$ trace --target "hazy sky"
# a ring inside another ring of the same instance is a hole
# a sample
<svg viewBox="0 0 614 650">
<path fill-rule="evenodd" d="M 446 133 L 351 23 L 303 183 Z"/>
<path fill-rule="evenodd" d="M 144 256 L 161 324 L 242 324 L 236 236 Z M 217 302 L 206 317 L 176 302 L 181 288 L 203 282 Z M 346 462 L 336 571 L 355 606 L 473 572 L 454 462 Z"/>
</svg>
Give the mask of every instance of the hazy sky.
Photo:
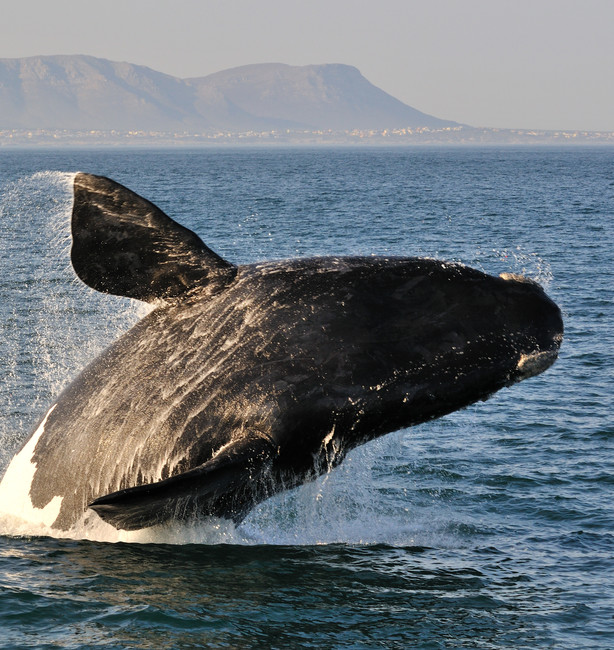
<svg viewBox="0 0 614 650">
<path fill-rule="evenodd" d="M 344 63 L 356 66 L 372 83 L 412 106 L 429 114 L 477 126 L 614 131 L 614 0 L 169 0 L 4 0 L 0 28 L 0 59 L 45 54 L 85 54 L 144 65 L 180 77 L 201 76 L 224 69 L 250 63 L 279 62 L 297 65 L 316 63 Z"/>
</svg>

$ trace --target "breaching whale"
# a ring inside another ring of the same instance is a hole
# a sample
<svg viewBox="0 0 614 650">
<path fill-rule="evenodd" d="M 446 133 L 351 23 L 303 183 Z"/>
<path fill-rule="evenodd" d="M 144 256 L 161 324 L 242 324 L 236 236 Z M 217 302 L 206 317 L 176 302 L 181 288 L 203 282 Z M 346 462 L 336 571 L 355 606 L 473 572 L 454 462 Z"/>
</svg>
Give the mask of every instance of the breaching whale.
<svg viewBox="0 0 614 650">
<path fill-rule="evenodd" d="M 349 450 L 386 433 L 436 418 L 489 396 L 497 390 L 542 372 L 555 361 L 564 329 L 559 308 L 536 282 L 514 275 L 491 276 L 460 264 L 420 258 L 328 257 L 234 265 L 218 256 L 195 234 L 171 219 L 153 204 L 110 179 L 79 172 L 74 179 L 71 262 L 78 277 L 93 289 L 153 303 L 154 309 L 96 359 L 63 391 L 8 467 L 0 489 L 9 494 L 28 476 L 21 494 L 14 493 L 15 514 L 38 519 L 53 528 L 64 531 L 97 515 L 119 529 L 135 530 L 171 520 L 211 515 L 240 522 L 253 506 L 277 492 L 296 486 L 338 465 Z"/>
</svg>

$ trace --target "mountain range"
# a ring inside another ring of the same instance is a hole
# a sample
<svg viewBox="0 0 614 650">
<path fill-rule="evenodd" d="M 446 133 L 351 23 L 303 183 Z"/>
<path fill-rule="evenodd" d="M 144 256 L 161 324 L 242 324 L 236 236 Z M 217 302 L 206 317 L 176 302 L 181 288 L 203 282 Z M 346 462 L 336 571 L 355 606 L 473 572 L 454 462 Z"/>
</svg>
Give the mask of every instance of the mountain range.
<svg viewBox="0 0 614 650">
<path fill-rule="evenodd" d="M 277 63 L 247 65 L 202 77 L 182 79 L 143 66 L 80 55 L 59 55 L 0 60 L 0 129 L 95 130 L 186 132 L 270 130 L 281 129 L 336 130 L 414 128 L 425 127 L 440 129 L 459 125 L 423 113 L 407 105 L 370 83 L 355 67 L 339 64 L 293 66 Z"/>
</svg>

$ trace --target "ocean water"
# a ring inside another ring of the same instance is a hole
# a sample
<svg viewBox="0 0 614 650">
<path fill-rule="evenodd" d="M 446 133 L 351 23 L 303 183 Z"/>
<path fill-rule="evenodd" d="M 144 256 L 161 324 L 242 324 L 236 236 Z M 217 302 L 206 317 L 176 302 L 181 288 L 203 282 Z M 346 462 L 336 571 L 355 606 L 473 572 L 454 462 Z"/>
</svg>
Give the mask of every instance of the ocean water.
<svg viewBox="0 0 614 650">
<path fill-rule="evenodd" d="M 217 521 L 163 528 L 134 536 L 84 533 L 64 540 L 0 514 L 0 648 L 614 648 L 614 148 L 428 149 L 244 149 L 172 151 L 0 151 L 0 466 L 3 470 L 55 396 L 85 364 L 147 311 L 137 302 L 96 294 L 75 279 L 68 258 L 72 176 L 78 170 L 108 175 L 156 203 L 171 216 L 197 232 L 210 247 L 232 262 L 327 254 L 383 254 L 428 256 L 460 261 L 492 273 L 520 272 L 541 282 L 563 310 L 566 332 L 559 360 L 548 372 L 498 393 L 492 399 L 433 422 L 386 436 L 352 452 L 340 467 L 315 482 L 260 504 L 239 527 Z"/>
</svg>

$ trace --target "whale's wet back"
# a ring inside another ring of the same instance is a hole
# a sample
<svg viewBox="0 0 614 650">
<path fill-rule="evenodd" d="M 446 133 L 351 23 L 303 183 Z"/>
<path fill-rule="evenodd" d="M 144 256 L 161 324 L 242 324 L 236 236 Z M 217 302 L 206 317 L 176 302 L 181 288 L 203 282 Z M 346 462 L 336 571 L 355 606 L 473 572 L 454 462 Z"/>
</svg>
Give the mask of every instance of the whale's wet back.
<svg viewBox="0 0 614 650">
<path fill-rule="evenodd" d="M 156 308 L 90 365 L 60 396 L 38 430 L 35 448 L 23 447 L 35 467 L 28 497 L 35 511 L 60 503 L 52 526 L 65 530 L 94 513 L 120 529 L 142 528 L 173 518 L 214 515 L 240 521 L 252 506 L 279 490 L 297 485 L 340 463 L 349 449 L 389 432 L 435 418 L 485 398 L 501 388 L 545 370 L 555 359 L 564 332 L 559 310 L 538 285 L 515 276 L 494 277 L 458 264 L 418 258 L 332 257 L 235 266 L 216 255 L 194 235 L 129 190 L 105 178 L 79 173 L 75 179 L 72 264 L 80 278 L 95 289 L 154 302 Z"/>
</svg>

